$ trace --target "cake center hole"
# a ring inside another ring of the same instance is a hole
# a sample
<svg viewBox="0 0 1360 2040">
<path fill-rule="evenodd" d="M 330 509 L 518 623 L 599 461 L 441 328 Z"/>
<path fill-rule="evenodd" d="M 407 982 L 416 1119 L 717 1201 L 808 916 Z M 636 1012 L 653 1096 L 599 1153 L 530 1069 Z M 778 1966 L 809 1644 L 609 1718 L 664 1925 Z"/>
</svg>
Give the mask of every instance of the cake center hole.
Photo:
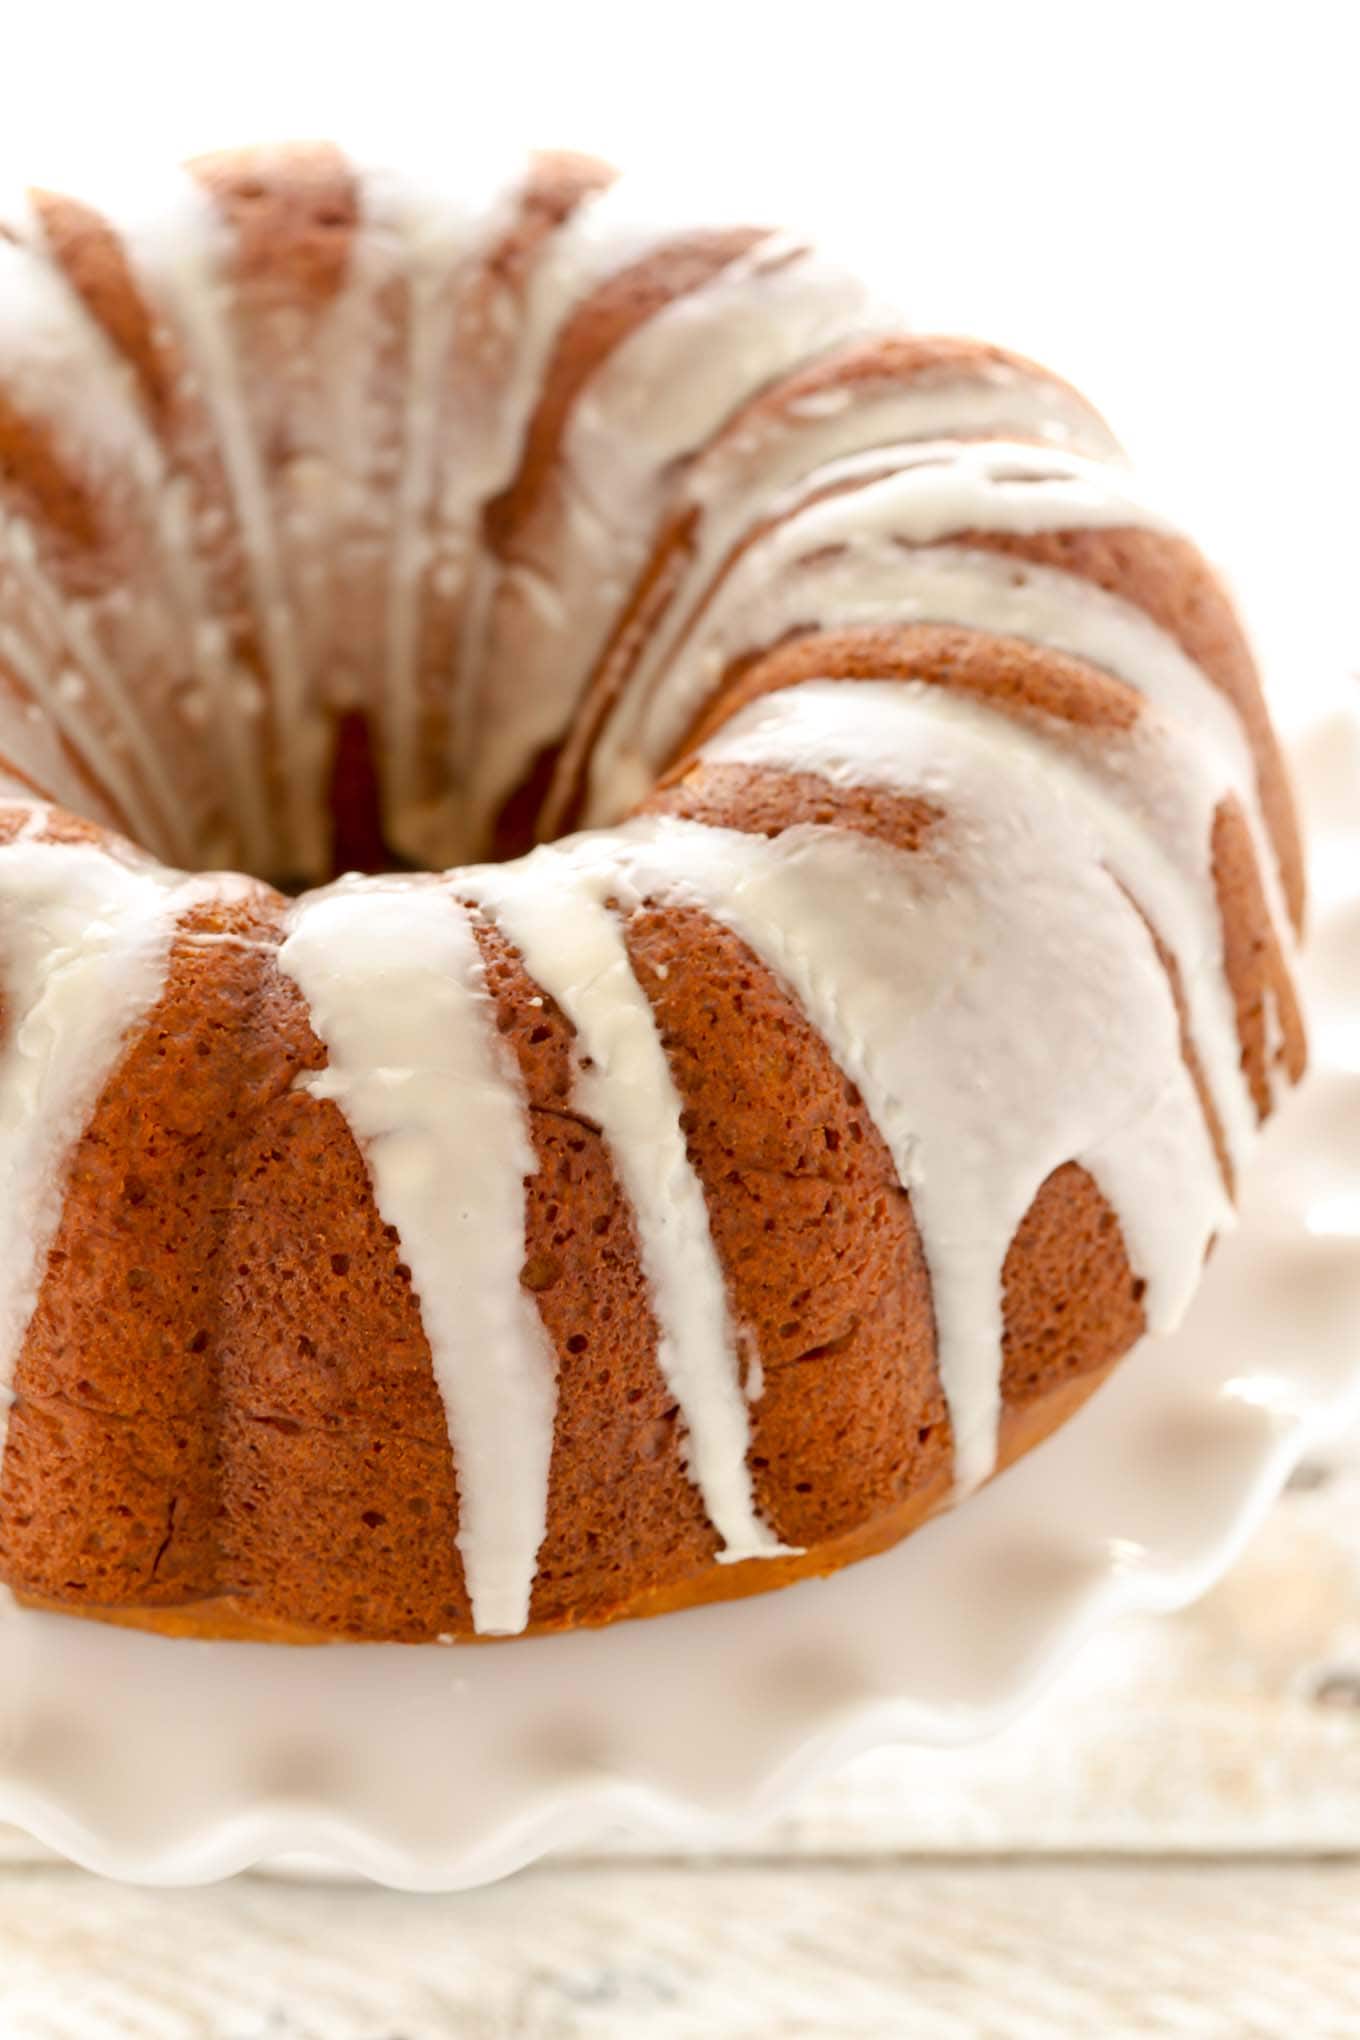
<svg viewBox="0 0 1360 2040">
<path fill-rule="evenodd" d="M 371 724 L 366 714 L 356 711 L 343 714 L 336 724 L 327 802 L 330 825 L 330 877 L 358 871 L 372 875 L 411 868 L 409 862 L 393 849 L 385 836 L 380 773 Z"/>
<path fill-rule="evenodd" d="M 325 792 L 329 847 L 325 872 L 311 875 L 273 871 L 262 874 L 282 892 L 294 894 L 347 874 L 381 875 L 429 868 L 404 854 L 391 840 L 385 816 L 381 754 L 372 721 L 363 710 L 344 711 L 334 720 Z M 541 754 L 503 805 L 487 841 L 465 847 L 439 868 L 465 862 L 502 862 L 524 855 L 539 840 L 535 825 L 552 778 L 557 753 L 555 747 Z M 449 843 L 457 842 L 455 795 L 450 793 Z"/>
</svg>

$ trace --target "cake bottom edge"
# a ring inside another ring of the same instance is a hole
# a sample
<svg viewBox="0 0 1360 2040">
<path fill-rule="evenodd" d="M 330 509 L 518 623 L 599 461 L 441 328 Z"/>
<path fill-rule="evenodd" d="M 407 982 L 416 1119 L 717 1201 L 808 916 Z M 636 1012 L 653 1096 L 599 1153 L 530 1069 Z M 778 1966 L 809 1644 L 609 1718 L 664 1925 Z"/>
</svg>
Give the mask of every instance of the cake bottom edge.
<svg viewBox="0 0 1360 2040">
<path fill-rule="evenodd" d="M 528 1626 L 520 1636 L 539 1637 L 663 1615 L 747 1597 L 833 1574 L 846 1566 L 889 1550 L 950 1505 L 952 1488 L 947 1479 L 939 1478 L 847 1532 L 800 1552 L 725 1565 L 713 1560 L 685 1578 L 635 1592 L 618 1604 Z M 313 1646 L 401 1641 L 407 1645 L 511 1645 L 521 1637 L 481 1636 L 471 1632 L 422 1638 L 382 1637 L 291 1621 L 253 1606 L 247 1597 L 227 1594 L 180 1604 L 151 1606 L 79 1605 L 14 1589 L 14 1599 L 23 1608 L 157 1634 L 167 1638 Z M 1025 1405 L 1004 1410 L 993 1478 L 1037 1446 L 1069 1419 L 1115 1370 L 1113 1361 L 1050 1387 Z"/>
</svg>

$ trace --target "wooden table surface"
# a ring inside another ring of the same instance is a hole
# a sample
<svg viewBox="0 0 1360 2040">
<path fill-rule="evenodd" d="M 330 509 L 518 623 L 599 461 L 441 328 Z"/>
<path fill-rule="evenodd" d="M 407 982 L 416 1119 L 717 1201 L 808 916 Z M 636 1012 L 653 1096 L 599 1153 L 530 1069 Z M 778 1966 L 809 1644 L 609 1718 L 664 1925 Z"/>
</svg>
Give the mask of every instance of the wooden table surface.
<svg viewBox="0 0 1360 2040">
<path fill-rule="evenodd" d="M 1129 1621 L 1095 1643 L 1024 1720 L 973 1750 L 883 1752 L 860 1760 L 738 1850 L 696 1860 L 617 1849 L 545 1865 L 486 1891 L 440 1899 L 245 1877 L 228 1886 L 183 1892 L 128 1891 L 54 1865 L 0 1870 L 0 2035 L 5 2040 L 411 2040 L 742 2035 L 882 2035 L 927 2040 L 1037 2040 L 1078 2035 L 1348 2040 L 1360 2035 L 1360 1434 L 1302 1469 L 1230 1577 L 1191 1610 Z"/>
</svg>

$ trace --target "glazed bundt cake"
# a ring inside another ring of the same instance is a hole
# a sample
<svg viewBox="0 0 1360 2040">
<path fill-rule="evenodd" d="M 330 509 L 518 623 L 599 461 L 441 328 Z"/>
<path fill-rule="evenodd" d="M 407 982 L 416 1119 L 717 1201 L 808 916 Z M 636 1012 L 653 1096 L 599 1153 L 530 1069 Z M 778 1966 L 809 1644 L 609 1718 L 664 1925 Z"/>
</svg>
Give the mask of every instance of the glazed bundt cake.
<svg viewBox="0 0 1360 2040">
<path fill-rule="evenodd" d="M 0 1491 L 0 1567 L 24 1603 L 209 1636 L 445 1640 L 599 1622 L 771 1587 L 883 1548 L 1052 1430 L 1139 1339 L 1181 1318 L 1260 1125 L 1304 1061 L 1290 962 L 1303 904 L 1300 853 L 1287 783 L 1243 636 L 1214 573 L 1140 495 L 1101 419 L 1065 383 L 993 346 L 905 333 L 853 278 L 797 237 L 738 222 L 696 227 L 590 159 L 549 154 L 464 185 L 353 164 L 334 146 L 299 145 L 208 158 L 127 201 L 33 192 L 0 219 L 0 1326 L 8 1413 Z"/>
</svg>

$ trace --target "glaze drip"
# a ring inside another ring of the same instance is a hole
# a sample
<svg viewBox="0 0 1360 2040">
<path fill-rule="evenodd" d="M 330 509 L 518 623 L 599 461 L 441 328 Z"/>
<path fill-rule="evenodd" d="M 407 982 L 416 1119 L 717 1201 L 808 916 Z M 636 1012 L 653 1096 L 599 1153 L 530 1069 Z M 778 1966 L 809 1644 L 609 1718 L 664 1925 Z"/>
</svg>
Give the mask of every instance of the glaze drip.
<svg viewBox="0 0 1360 2040">
<path fill-rule="evenodd" d="M 460 1500 L 459 1543 L 476 1625 L 484 1633 L 514 1633 L 526 1625 L 538 1550 L 545 1532 L 555 1396 L 555 1359 L 532 1301 L 519 1282 L 524 1258 L 524 1183 L 535 1167 L 520 1090 L 494 1032 L 479 953 L 465 913 L 447 888 L 433 881 L 410 883 L 352 880 L 300 900 L 278 958 L 280 969 L 299 986 L 329 1061 L 305 1082 L 312 1094 L 338 1106 L 364 1149 L 379 1210 L 399 1235 L 426 1330 L 453 1445 Z"/>
<path fill-rule="evenodd" d="M 756 1515 L 747 1465 L 749 1419 L 725 1284 L 713 1245 L 704 1193 L 686 1154 L 680 1106 L 650 1006 L 633 973 L 617 912 L 608 905 L 627 878 L 619 861 L 575 855 L 568 849 L 541 848 L 517 864 L 459 873 L 459 894 L 475 900 L 516 947 L 533 979 L 553 999 L 574 1028 L 577 1065 L 576 1104 L 605 1135 L 632 1208 L 644 1266 L 659 1323 L 658 1364 L 679 1405 L 685 1429 L 687 1466 L 729 1560 L 780 1554 L 785 1548 Z"/>
<path fill-rule="evenodd" d="M 0 949 L 5 965 L 0 1010 L 4 1033 L 0 1073 L 0 1389 L 8 1390 L 60 1219 L 65 1181 L 80 1137 L 133 1032 L 153 1010 L 162 992 L 170 951 L 180 917 L 198 900 L 239 889 L 240 881 L 184 880 L 149 861 L 125 862 L 94 843 L 55 840 L 47 835 L 48 811 L 35 806 L 21 832 L 0 847 Z"/>
</svg>

